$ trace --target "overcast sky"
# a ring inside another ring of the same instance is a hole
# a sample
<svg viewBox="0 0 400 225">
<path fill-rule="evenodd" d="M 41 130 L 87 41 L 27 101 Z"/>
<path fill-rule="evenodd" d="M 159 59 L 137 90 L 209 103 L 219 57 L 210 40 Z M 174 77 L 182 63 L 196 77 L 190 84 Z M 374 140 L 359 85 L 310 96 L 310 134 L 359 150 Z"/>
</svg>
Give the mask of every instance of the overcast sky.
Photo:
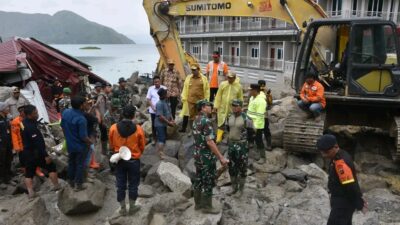
<svg viewBox="0 0 400 225">
<path fill-rule="evenodd" d="M 142 0 L 28 0 L 24 1 L 14 0 L 0 0 L 0 10 L 2 11 L 32 13 L 41 13 L 53 15 L 56 12 L 62 10 L 70 10 L 84 17 L 89 20 L 112 28 L 121 33 L 126 35 L 138 43 L 153 43 L 149 33 L 149 27 L 147 18 L 142 5 Z"/>
</svg>

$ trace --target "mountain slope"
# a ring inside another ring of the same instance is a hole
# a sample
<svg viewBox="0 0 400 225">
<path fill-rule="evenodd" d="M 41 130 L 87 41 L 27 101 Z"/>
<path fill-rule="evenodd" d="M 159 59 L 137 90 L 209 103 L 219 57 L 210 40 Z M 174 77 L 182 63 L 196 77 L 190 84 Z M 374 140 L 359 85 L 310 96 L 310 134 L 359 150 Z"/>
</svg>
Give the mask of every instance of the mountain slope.
<svg viewBox="0 0 400 225">
<path fill-rule="evenodd" d="M 82 17 L 70 11 L 62 11 L 58 12 L 52 16 L 45 14 L 28 14 L 13 12 L 8 12 L 0 11 L 0 36 L 4 39 L 14 36 L 27 37 L 33 37 L 49 44 L 134 44 L 134 42 L 125 36 L 108 27 L 89 21 Z"/>
</svg>

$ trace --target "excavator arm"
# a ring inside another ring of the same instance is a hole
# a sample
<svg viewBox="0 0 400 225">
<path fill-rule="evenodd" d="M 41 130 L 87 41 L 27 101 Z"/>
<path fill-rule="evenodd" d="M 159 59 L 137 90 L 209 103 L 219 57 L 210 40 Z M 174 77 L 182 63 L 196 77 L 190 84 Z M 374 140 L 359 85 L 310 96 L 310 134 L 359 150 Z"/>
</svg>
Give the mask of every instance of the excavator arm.
<svg viewBox="0 0 400 225">
<path fill-rule="evenodd" d="M 150 27 L 150 33 L 154 40 L 160 55 L 160 61 L 157 70 L 158 73 L 165 65 L 166 59 L 173 59 L 175 62 L 175 67 L 180 73 L 183 80 L 187 74 L 190 74 L 190 65 L 198 65 L 197 60 L 189 54 L 185 53 L 182 47 L 175 19 L 179 16 L 224 16 L 247 17 L 264 17 L 273 18 L 291 23 L 298 29 L 299 33 L 304 33 L 307 23 L 315 19 L 326 18 L 327 16 L 323 9 L 312 0 L 143 0 L 143 5 L 148 16 Z M 330 35 L 328 27 L 326 34 L 321 40 L 316 40 L 318 46 L 322 48 L 331 44 L 333 35 Z M 313 49 L 312 58 L 318 68 L 323 61 L 321 58 L 322 49 Z"/>
</svg>

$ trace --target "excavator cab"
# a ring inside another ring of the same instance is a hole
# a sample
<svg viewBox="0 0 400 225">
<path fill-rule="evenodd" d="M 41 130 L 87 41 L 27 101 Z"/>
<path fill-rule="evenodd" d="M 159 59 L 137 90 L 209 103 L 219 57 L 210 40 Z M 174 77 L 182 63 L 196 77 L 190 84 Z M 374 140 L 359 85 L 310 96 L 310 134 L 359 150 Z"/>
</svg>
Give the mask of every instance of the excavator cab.
<svg viewBox="0 0 400 225">
<path fill-rule="evenodd" d="M 359 20 L 325 20 L 315 21 L 309 24 L 299 56 L 296 73 L 294 81 L 296 90 L 299 91 L 304 81 L 304 77 L 306 73 L 311 73 L 318 77 L 328 93 L 341 96 L 396 97 L 400 96 L 400 88 L 399 51 L 395 24 L 389 21 L 374 20 L 368 19 L 363 19 Z M 328 28 L 332 31 L 335 36 L 331 46 L 323 46 L 324 48 L 318 52 L 312 51 L 313 45 L 318 43 L 314 40 L 323 39 Z M 320 61 L 312 60 L 316 56 L 311 54 L 319 54 Z"/>
</svg>

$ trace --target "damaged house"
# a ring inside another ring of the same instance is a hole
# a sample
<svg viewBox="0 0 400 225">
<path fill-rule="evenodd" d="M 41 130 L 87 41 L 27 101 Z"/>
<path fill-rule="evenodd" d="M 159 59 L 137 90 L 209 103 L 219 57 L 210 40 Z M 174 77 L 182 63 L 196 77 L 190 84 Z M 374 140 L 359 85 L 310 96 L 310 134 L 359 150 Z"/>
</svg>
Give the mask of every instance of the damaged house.
<svg viewBox="0 0 400 225">
<path fill-rule="evenodd" d="M 39 111 L 40 118 L 45 122 L 53 122 L 57 120 L 57 113 L 53 102 L 53 98 L 51 88 L 55 80 L 59 80 L 63 86 L 71 88 L 73 94 L 90 92 L 90 83 L 100 82 L 106 84 L 106 81 L 90 71 L 90 66 L 64 53 L 33 38 L 14 38 L 0 44 L 0 101 L 5 101 L 10 95 L 12 86 L 17 86 L 21 88 L 21 94 L 30 101 L 30 103 L 36 105 Z"/>
</svg>

